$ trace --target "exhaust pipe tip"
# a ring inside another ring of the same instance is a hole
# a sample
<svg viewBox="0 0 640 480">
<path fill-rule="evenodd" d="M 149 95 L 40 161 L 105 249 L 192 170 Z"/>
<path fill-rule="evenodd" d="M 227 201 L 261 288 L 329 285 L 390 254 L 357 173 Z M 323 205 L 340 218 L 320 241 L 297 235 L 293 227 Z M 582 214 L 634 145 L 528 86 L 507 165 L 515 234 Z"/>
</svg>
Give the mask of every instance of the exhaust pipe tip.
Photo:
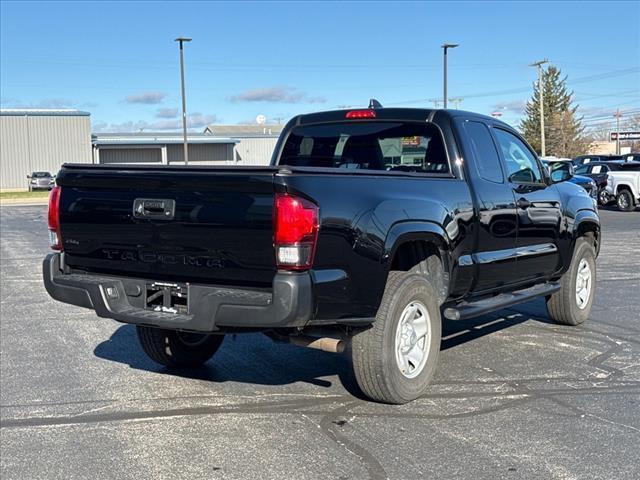
<svg viewBox="0 0 640 480">
<path fill-rule="evenodd" d="M 326 337 L 320 337 L 322 338 L 299 335 L 294 335 L 289 337 L 289 342 L 296 345 L 320 350 L 331 353 L 343 353 L 345 349 L 345 342 L 341 339 Z"/>
</svg>

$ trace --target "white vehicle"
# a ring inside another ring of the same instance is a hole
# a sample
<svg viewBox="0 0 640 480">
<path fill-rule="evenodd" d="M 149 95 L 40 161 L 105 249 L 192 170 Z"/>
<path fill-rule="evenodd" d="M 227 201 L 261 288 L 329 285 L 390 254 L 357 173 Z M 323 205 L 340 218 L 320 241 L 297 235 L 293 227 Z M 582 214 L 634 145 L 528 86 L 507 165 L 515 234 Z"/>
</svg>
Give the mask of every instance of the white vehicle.
<svg viewBox="0 0 640 480">
<path fill-rule="evenodd" d="M 611 194 L 615 195 L 617 205 L 620 210 L 625 211 L 634 211 L 636 206 L 640 205 L 640 169 L 632 168 L 626 168 L 615 171 L 608 172 L 608 188 Z"/>
</svg>

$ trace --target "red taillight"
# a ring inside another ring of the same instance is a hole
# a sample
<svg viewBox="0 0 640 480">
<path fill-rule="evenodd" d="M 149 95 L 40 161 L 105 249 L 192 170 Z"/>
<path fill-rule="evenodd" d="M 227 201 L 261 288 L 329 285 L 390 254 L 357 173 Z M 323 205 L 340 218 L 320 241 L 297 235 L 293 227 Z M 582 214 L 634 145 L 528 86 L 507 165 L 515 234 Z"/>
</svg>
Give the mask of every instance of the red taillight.
<svg viewBox="0 0 640 480">
<path fill-rule="evenodd" d="M 279 268 L 290 270 L 306 270 L 312 266 L 319 226 L 319 209 L 314 203 L 302 198 L 282 193 L 278 193 L 275 198 L 274 211 L 274 244 L 276 252 L 276 263 Z"/>
<path fill-rule="evenodd" d="M 62 242 L 60 234 L 59 205 L 60 203 L 61 187 L 55 185 L 50 192 L 48 214 L 48 223 L 50 243 L 51 248 L 55 250 L 62 250 Z"/>
<path fill-rule="evenodd" d="M 346 113 L 346 118 L 349 119 L 357 119 L 376 118 L 376 111 L 372 109 L 368 109 L 364 110 L 356 110 L 350 111 Z"/>
</svg>

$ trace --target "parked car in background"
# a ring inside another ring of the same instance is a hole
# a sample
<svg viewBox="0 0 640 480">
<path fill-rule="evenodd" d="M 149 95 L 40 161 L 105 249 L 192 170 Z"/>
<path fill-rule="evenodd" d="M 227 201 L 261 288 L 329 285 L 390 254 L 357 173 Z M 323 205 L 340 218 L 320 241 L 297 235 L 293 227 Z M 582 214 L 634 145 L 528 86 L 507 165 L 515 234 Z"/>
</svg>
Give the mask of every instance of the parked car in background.
<svg viewBox="0 0 640 480">
<path fill-rule="evenodd" d="M 635 210 L 636 206 L 640 205 L 640 167 L 634 164 L 639 162 L 633 162 L 633 165 L 627 164 L 623 165 L 619 170 L 610 171 L 608 174 L 608 183 L 607 188 L 615 197 L 618 208 L 622 211 L 631 211 Z"/>
<path fill-rule="evenodd" d="M 567 181 L 580 186 L 586 190 L 590 197 L 597 201 L 598 195 L 598 189 L 595 181 L 588 177 L 575 174 L 574 168 L 571 160 L 555 160 L 543 159 L 542 162 L 548 170 L 551 177 L 554 182 Z"/>
<path fill-rule="evenodd" d="M 606 205 L 616 200 L 616 196 L 614 192 L 610 187 L 609 172 L 613 171 L 626 170 L 630 171 L 640 169 L 640 162 L 627 162 L 619 160 L 618 161 L 602 162 L 590 162 L 579 167 L 574 171 L 578 175 L 588 177 L 594 180 L 596 184 L 598 193 L 598 200 L 601 205 Z"/>
<path fill-rule="evenodd" d="M 51 190 L 55 182 L 54 177 L 51 173 L 47 172 L 33 172 L 29 175 L 26 176 L 29 181 L 29 186 L 28 184 L 29 191 L 38 190 Z"/>
<path fill-rule="evenodd" d="M 631 153 L 623 155 L 622 154 L 623 159 L 628 162 L 640 162 L 640 153 Z"/>
<path fill-rule="evenodd" d="M 620 155 L 580 155 L 582 156 L 575 157 L 572 161 L 573 165 L 576 167 L 580 166 L 584 164 L 598 161 L 599 162 L 604 162 L 622 160 L 624 158 Z"/>
</svg>

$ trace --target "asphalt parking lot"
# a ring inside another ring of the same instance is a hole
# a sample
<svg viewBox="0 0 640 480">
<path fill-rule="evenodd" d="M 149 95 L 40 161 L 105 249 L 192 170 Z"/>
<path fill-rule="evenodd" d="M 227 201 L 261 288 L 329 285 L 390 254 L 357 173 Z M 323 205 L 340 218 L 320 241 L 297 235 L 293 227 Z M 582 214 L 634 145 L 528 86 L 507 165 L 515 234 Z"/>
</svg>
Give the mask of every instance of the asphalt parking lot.
<svg viewBox="0 0 640 480">
<path fill-rule="evenodd" d="M 439 366 L 435 381 L 426 396 L 404 407 L 380 405 L 358 399 L 347 360 L 337 355 L 272 342 L 261 334 L 228 337 L 219 353 L 200 371 L 171 373 L 147 359 L 138 345 L 133 327 L 96 317 L 91 311 L 51 301 L 41 283 L 41 260 L 47 251 L 46 206 L 2 206 L 1 211 L 0 435 L 2 480 L 47 478 L 336 479 L 497 478 L 640 479 L 640 214 L 602 210 L 603 244 L 598 263 L 598 280 L 595 305 L 589 323 L 576 328 L 553 325 L 547 319 L 543 303 L 539 300 L 470 321 L 446 323 Z"/>
</svg>

